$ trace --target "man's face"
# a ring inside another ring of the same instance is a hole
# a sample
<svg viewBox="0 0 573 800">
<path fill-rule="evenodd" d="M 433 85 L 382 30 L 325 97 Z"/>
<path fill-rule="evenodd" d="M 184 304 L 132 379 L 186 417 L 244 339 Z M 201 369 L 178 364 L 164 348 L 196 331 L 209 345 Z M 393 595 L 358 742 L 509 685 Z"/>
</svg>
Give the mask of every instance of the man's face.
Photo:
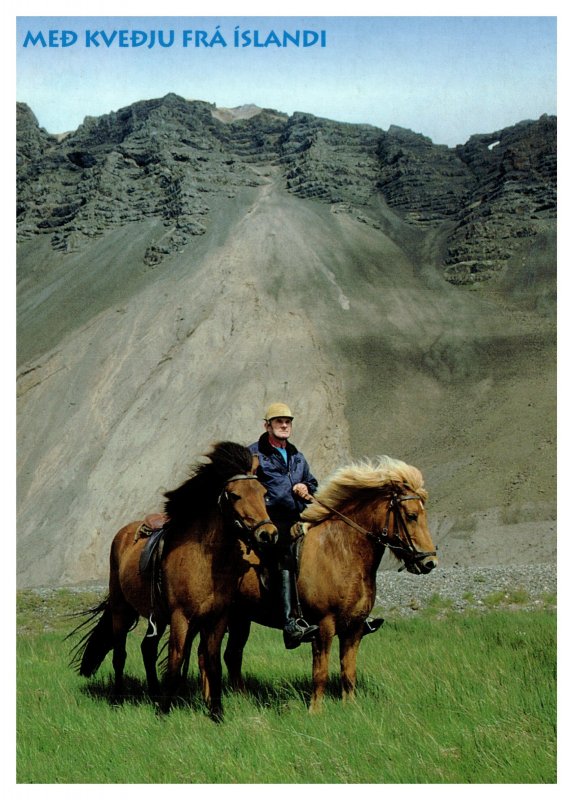
<svg viewBox="0 0 573 800">
<path fill-rule="evenodd" d="M 277 439 L 282 440 L 286 440 L 290 437 L 292 430 L 292 419 L 288 417 L 274 417 L 266 423 L 266 428 L 267 432 L 273 435 Z"/>
</svg>

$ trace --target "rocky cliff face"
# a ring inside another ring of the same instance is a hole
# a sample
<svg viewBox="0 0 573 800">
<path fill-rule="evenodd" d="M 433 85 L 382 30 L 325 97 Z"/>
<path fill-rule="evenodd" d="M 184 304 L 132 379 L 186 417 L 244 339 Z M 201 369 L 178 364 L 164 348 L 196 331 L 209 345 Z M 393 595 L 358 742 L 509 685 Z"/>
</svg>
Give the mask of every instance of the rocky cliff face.
<svg viewBox="0 0 573 800">
<path fill-rule="evenodd" d="M 170 95 L 93 119 L 63 137 L 41 131 L 30 108 L 18 104 L 18 241 L 19 583 L 26 585 L 105 579 L 110 540 L 121 523 L 161 506 L 163 492 L 185 478 L 187 466 L 219 438 L 249 443 L 259 435 L 264 404 L 281 398 L 296 407 L 294 441 L 308 456 L 319 479 L 347 460 L 387 453 L 419 465 L 426 476 L 437 538 L 450 536 L 456 554 L 484 553 L 484 536 L 521 543 L 524 552 L 534 552 L 536 535 L 554 544 L 556 121 L 552 116 L 475 137 L 456 149 L 435 145 L 423 135 L 402 129 L 343 124 L 300 113 L 289 116 L 270 109 L 218 109 L 211 104 Z"/>
<path fill-rule="evenodd" d="M 150 217 L 160 218 L 169 231 L 146 255 L 147 263 L 154 264 L 194 236 L 204 234 L 210 212 L 209 199 L 218 195 L 231 195 L 240 187 L 260 184 L 260 179 L 245 170 L 245 164 L 279 165 L 287 190 L 300 197 L 318 199 L 331 204 L 346 204 L 373 224 L 377 221 L 370 208 L 381 202 L 398 212 L 412 227 L 451 225 L 443 260 L 445 278 L 453 283 L 469 283 L 490 279 L 515 252 L 514 240 L 536 237 L 556 216 L 556 118 L 546 117 L 489 134 L 473 136 L 465 145 L 454 149 L 435 145 L 427 137 L 393 126 L 385 132 L 371 126 L 343 124 L 299 113 L 291 117 L 268 110 L 226 124 L 214 106 L 169 95 L 160 100 L 141 102 L 98 119 L 88 119 L 62 142 L 40 130 L 30 109 L 18 104 L 18 140 L 19 174 L 18 234 L 21 240 L 39 233 L 49 233 L 53 247 L 68 252 L 82 246 L 81 242 L 113 227 Z"/>
</svg>

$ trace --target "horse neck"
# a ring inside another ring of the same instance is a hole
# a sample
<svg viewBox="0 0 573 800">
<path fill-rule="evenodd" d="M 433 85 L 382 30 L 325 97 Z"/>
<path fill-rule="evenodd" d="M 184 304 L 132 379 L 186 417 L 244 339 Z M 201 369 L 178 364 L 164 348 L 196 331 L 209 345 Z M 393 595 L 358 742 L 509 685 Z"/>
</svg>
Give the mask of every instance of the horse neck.
<svg viewBox="0 0 573 800">
<path fill-rule="evenodd" d="M 319 524 L 326 533 L 325 543 L 328 542 L 328 547 L 332 552 L 332 557 L 344 564 L 352 566 L 365 574 L 371 574 L 375 573 L 380 563 L 384 551 L 364 532 L 357 530 L 341 519 L 335 516 Z M 342 512 L 365 531 L 369 531 L 372 520 L 370 515 L 354 509 Z"/>
<path fill-rule="evenodd" d="M 211 510 L 187 522 L 180 522 L 176 524 L 173 530 L 173 540 L 179 543 L 190 542 L 200 543 L 210 550 L 221 549 L 227 547 L 230 549 L 234 543 L 234 539 L 225 531 L 223 520 L 219 511 L 215 510 Z"/>
</svg>

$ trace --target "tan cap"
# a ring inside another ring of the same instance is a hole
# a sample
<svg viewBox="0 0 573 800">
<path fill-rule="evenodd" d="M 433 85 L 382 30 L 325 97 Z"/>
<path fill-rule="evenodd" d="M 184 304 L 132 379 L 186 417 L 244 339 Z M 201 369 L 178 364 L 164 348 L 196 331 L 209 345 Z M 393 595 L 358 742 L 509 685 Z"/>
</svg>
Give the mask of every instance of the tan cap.
<svg viewBox="0 0 573 800">
<path fill-rule="evenodd" d="M 279 417 L 288 417 L 293 420 L 293 415 L 290 409 L 286 404 L 278 402 L 277 403 L 270 404 L 265 413 L 265 420 L 269 421 L 274 418 Z"/>
</svg>

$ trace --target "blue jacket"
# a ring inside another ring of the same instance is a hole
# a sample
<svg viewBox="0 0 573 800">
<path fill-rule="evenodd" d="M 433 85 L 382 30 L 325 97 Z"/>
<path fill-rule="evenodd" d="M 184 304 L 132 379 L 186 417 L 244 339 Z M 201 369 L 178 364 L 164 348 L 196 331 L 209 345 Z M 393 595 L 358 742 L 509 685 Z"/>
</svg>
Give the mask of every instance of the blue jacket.
<svg viewBox="0 0 573 800">
<path fill-rule="evenodd" d="M 270 518 L 277 524 L 293 524 L 307 505 L 304 501 L 293 494 L 292 487 L 298 483 L 305 483 L 313 495 L 318 487 L 318 482 L 311 473 L 309 466 L 303 454 L 290 442 L 286 443 L 288 465 L 284 460 L 281 454 L 269 443 L 268 434 L 264 432 L 258 441 L 249 446 L 250 451 L 259 457 L 259 465 L 257 476 L 267 489 L 266 502 Z"/>
</svg>

